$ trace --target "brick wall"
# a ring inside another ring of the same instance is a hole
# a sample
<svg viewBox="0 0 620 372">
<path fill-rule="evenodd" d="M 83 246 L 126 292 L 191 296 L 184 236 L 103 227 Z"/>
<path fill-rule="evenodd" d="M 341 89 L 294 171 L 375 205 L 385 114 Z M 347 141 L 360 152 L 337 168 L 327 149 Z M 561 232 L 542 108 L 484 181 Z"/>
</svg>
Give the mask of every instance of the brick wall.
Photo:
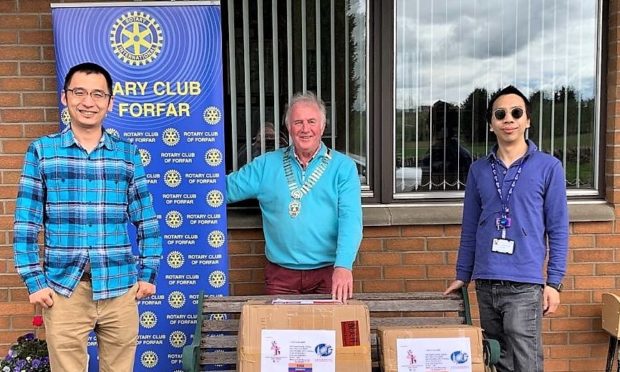
<svg viewBox="0 0 620 372">
<path fill-rule="evenodd" d="M 31 319 L 36 310 L 28 302 L 27 293 L 14 270 L 11 245 L 14 202 L 23 153 L 31 139 L 56 130 L 58 121 L 54 57 L 49 1 L 31 0 L 0 0 L 0 357 L 6 354 L 7 348 L 19 335 L 32 330 Z M 568 275 L 565 281 L 566 289 L 562 296 L 562 304 L 558 314 L 544 319 L 546 371 L 584 371 L 603 370 L 609 337 L 601 330 L 600 307 L 602 293 L 615 290 L 620 282 L 620 226 L 613 222 L 571 223 L 571 234 Z M 442 226 L 412 226 L 366 227 L 362 246 L 355 266 L 356 292 L 430 291 L 442 291 L 453 277 L 460 226 L 446 225 Z M 607 156 L 605 167 L 606 200 L 616 206 L 620 204 L 620 99 L 617 87 L 620 80 L 620 46 L 618 36 L 619 0 L 611 0 L 609 4 L 608 47 L 609 54 L 606 90 L 607 98 L 607 125 L 604 140 Z M 264 241 L 260 230 L 231 230 L 229 237 L 231 290 L 233 294 L 259 294 L 262 290 Z M 620 216 L 620 208 L 615 207 L 616 216 Z"/>
</svg>

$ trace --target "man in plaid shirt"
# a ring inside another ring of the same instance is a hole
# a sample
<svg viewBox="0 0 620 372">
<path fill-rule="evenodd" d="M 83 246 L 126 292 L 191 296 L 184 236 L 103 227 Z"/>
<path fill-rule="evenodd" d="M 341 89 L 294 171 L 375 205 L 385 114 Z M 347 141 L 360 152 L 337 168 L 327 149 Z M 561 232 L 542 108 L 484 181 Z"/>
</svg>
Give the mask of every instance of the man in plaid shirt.
<svg viewBox="0 0 620 372">
<path fill-rule="evenodd" d="M 99 347 L 100 371 L 132 371 L 138 331 L 138 316 L 137 301 L 156 293 L 155 283 L 162 251 L 160 233 L 139 152 L 136 146 L 107 133 L 102 126 L 103 118 L 113 109 L 112 82 L 110 74 L 102 67 L 93 63 L 84 63 L 70 68 L 65 79 L 61 100 L 69 112 L 71 124 L 62 132 L 39 138 L 32 143 L 26 153 L 15 210 L 14 239 L 15 267 L 27 286 L 30 302 L 43 308 L 52 371 L 85 371 L 87 361 L 87 341 L 90 331 L 95 330 Z M 140 256 L 133 255 L 127 228 L 128 221 L 136 227 Z M 45 231 L 44 266 L 40 264 L 38 234 L 43 226 Z"/>
</svg>

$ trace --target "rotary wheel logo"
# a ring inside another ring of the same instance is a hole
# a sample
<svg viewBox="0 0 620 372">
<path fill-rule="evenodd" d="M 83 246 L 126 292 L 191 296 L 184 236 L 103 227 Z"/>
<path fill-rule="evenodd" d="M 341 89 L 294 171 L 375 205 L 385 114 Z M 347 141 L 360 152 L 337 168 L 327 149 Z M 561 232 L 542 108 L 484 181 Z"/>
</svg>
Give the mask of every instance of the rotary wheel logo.
<svg viewBox="0 0 620 372">
<path fill-rule="evenodd" d="M 170 305 L 174 308 L 181 308 L 185 303 L 185 297 L 183 293 L 179 291 L 173 291 L 168 297 L 168 301 Z"/>
<path fill-rule="evenodd" d="M 66 126 L 70 125 L 71 123 L 71 118 L 68 110 L 66 107 L 62 109 L 61 116 L 61 122 Z"/>
<path fill-rule="evenodd" d="M 115 55 L 121 60 L 127 64 L 132 65 L 145 65 L 152 62 L 160 54 L 163 44 L 163 34 L 160 26 L 156 20 L 147 13 L 134 11 L 126 14 L 119 18 L 113 26 L 110 35 L 110 42 Z"/>
<path fill-rule="evenodd" d="M 209 284 L 214 288 L 218 288 L 222 287 L 225 283 L 226 281 L 226 277 L 224 273 L 224 272 L 218 270 L 213 272 L 209 275 Z"/>
<path fill-rule="evenodd" d="M 218 190 L 213 190 L 208 193 L 207 194 L 206 199 L 207 203 L 210 207 L 215 208 L 219 207 L 223 204 L 224 198 L 222 192 Z"/>
<path fill-rule="evenodd" d="M 183 218 L 181 213 L 173 210 L 167 213 L 165 219 L 167 225 L 172 228 L 177 228 L 181 226 L 183 222 Z"/>
<path fill-rule="evenodd" d="M 142 313 L 140 317 L 140 323 L 143 327 L 148 329 L 152 328 L 156 325 L 157 321 L 157 317 L 153 312 L 149 311 Z"/>
<path fill-rule="evenodd" d="M 173 169 L 174 170 L 168 170 L 164 175 L 164 181 L 166 185 L 173 188 L 179 186 L 181 182 L 181 175 L 178 171 Z"/>
<path fill-rule="evenodd" d="M 208 150 L 205 154 L 205 160 L 207 164 L 213 166 L 217 166 L 221 164 L 222 160 L 223 157 L 221 152 L 217 149 L 210 149 L 212 150 Z"/>
<path fill-rule="evenodd" d="M 203 117 L 205 121 L 209 124 L 214 125 L 220 122 L 221 118 L 221 112 L 217 107 L 211 106 L 207 108 L 206 108 L 203 114 Z"/>
<path fill-rule="evenodd" d="M 177 251 L 173 251 L 168 254 L 167 258 L 167 262 L 169 266 L 176 269 L 181 267 L 184 263 L 184 259 L 183 254 Z"/>
<path fill-rule="evenodd" d="M 116 129 L 112 128 L 106 128 L 106 132 L 110 135 L 112 136 L 120 139 L 120 134 Z"/>
<path fill-rule="evenodd" d="M 187 341 L 186 336 L 183 332 L 179 331 L 175 331 L 170 334 L 169 339 L 170 343 L 173 347 L 180 348 L 184 346 L 185 346 L 186 342 Z"/>
<path fill-rule="evenodd" d="M 162 134 L 163 141 L 166 145 L 170 146 L 174 146 L 179 142 L 180 138 L 179 132 L 175 129 L 173 128 L 169 128 L 165 130 L 164 130 Z"/>
<path fill-rule="evenodd" d="M 225 236 L 223 232 L 216 230 L 211 232 L 208 236 L 208 241 L 209 245 L 215 248 L 219 248 L 223 245 L 225 240 Z"/>
<path fill-rule="evenodd" d="M 144 149 L 139 149 L 139 151 L 142 163 L 145 167 L 149 165 L 151 161 L 151 157 L 150 152 Z"/>
<path fill-rule="evenodd" d="M 158 362 L 158 357 L 156 353 L 152 351 L 147 351 L 141 354 L 141 362 L 144 367 L 148 368 L 152 368 L 156 366 Z"/>
</svg>

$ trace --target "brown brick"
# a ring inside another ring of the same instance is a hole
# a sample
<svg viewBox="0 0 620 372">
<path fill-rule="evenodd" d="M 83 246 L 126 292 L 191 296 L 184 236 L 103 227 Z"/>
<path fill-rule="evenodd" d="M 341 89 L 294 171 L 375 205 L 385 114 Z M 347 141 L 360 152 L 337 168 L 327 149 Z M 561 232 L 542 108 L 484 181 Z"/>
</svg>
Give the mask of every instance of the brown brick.
<svg viewBox="0 0 620 372">
<path fill-rule="evenodd" d="M 26 302 L 24 303 L 18 303 L 15 302 L 11 303 L 0 303 L 0 314 L 24 315 L 34 315 L 34 306 Z"/>
<path fill-rule="evenodd" d="M 35 31 L 30 30 L 26 31 L 19 31 L 19 43 L 22 45 L 38 45 L 36 46 L 45 45 L 53 45 L 53 33 L 49 30 L 37 30 Z"/>
<path fill-rule="evenodd" d="M 573 262 L 614 262 L 614 249 L 572 249 Z"/>
<path fill-rule="evenodd" d="M 1 141 L 2 148 L 2 152 L 6 154 L 24 154 L 32 141 L 30 140 L 3 140 Z"/>
<path fill-rule="evenodd" d="M 592 330 L 592 320 L 587 318 L 581 319 L 563 319 L 551 319 L 551 329 L 554 331 L 587 331 Z"/>
<path fill-rule="evenodd" d="M 236 283 L 243 282 L 247 282 L 251 281 L 252 277 L 252 271 L 250 270 L 245 270 L 241 269 L 241 270 L 232 269 L 230 270 L 229 271 L 229 276 L 228 278 L 229 282 Z"/>
<path fill-rule="evenodd" d="M 5 1 L 0 1 L 0 13 L 13 13 L 17 11 L 17 0 L 3 0 Z M 5 353 L 0 353 L 0 355 L 5 355 Z"/>
<path fill-rule="evenodd" d="M 238 295 L 242 296 L 247 295 L 260 295 L 265 293 L 264 284 L 252 283 L 243 283 L 238 285 L 236 284 L 232 284 L 231 289 L 231 295 Z"/>
<path fill-rule="evenodd" d="M 249 242 L 245 241 L 229 241 L 228 246 L 228 251 L 230 256 L 237 254 L 248 254 L 252 252 L 251 247 L 252 249 L 252 246 Z"/>
<path fill-rule="evenodd" d="M 397 266 L 395 267 L 384 267 L 384 279 L 419 279 L 426 278 L 426 266 Z"/>
<path fill-rule="evenodd" d="M 22 63 L 20 66 L 20 71 L 23 76 L 43 76 L 48 77 L 56 75 L 56 68 L 54 63 L 49 63 L 31 62 L 33 63 Z"/>
<path fill-rule="evenodd" d="M 434 250 L 432 251 L 443 250 L 456 250 L 459 246 L 460 238 L 428 238 L 428 250 Z"/>
<path fill-rule="evenodd" d="M 8 169 L 21 169 L 23 162 L 23 154 L 19 155 L 1 155 L 0 153 L 0 164 L 2 164 L 3 168 Z"/>
<path fill-rule="evenodd" d="M 12 91 L 19 92 L 28 91 L 32 92 L 39 91 L 43 88 L 43 80 L 36 78 L 0 78 L 0 91 L 6 91 L 10 92 Z"/>
<path fill-rule="evenodd" d="M 18 40 L 17 33 L 14 31 L 0 31 L 0 45 L 17 44 Z"/>
<path fill-rule="evenodd" d="M 364 237 L 380 237 L 378 238 L 396 237 L 401 236 L 401 228 L 394 226 L 388 227 L 371 227 L 365 228 L 363 233 Z"/>
<path fill-rule="evenodd" d="M 364 281 L 362 284 L 363 292 L 368 293 L 394 292 L 403 292 L 404 288 L 404 280 L 384 280 L 378 281 Z"/>
<path fill-rule="evenodd" d="M 54 94 L 44 93 L 24 93 L 23 95 L 24 105 L 30 107 L 52 107 L 57 106 L 57 99 Z"/>
<path fill-rule="evenodd" d="M 0 93 L 0 107 L 15 107 L 20 105 L 21 103 L 21 98 L 20 94 L 16 93 Z"/>
<path fill-rule="evenodd" d="M 569 343 L 575 345 L 586 344 L 590 344 L 607 343 L 609 339 L 609 335 L 600 329 L 599 331 L 593 332 L 570 332 L 569 337 Z"/>
<path fill-rule="evenodd" d="M 421 238 L 407 238 L 405 239 L 387 239 L 383 242 L 385 242 L 386 249 L 390 250 L 403 251 L 419 251 L 424 250 L 425 243 L 425 239 Z"/>
<path fill-rule="evenodd" d="M 402 228 L 402 236 L 430 237 L 436 237 L 443 236 L 444 231 L 443 230 L 443 226 L 436 226 L 430 225 L 426 226 L 422 225 L 423 226 L 408 226 Z"/>
<path fill-rule="evenodd" d="M 602 289 L 604 288 L 615 289 L 615 277 L 603 277 L 595 276 L 589 277 L 585 276 L 583 277 L 574 277 L 575 285 L 575 289 Z"/>
<path fill-rule="evenodd" d="M 584 358 L 590 356 L 590 348 L 582 345 L 576 346 L 566 345 L 562 347 L 549 347 L 550 354 L 549 356 L 554 359 L 571 359 L 571 357 Z"/>
<path fill-rule="evenodd" d="M 581 305 L 570 305 L 570 317 L 589 317 L 591 318 L 598 317 L 601 315 L 601 308 L 600 304 L 585 304 Z"/>
<path fill-rule="evenodd" d="M 568 334 L 565 332 L 560 333 L 554 332 L 553 333 L 549 332 L 545 332 L 544 334 L 543 332 L 543 344 L 546 345 L 564 345 L 568 344 Z"/>
<path fill-rule="evenodd" d="M 450 279 L 454 278 L 455 270 L 453 266 L 447 265 L 430 265 L 427 267 L 428 277 L 431 278 L 443 278 Z"/>
<path fill-rule="evenodd" d="M 443 292 L 447 288 L 447 284 L 445 280 L 433 280 L 426 279 L 422 280 L 405 280 L 405 292 Z M 472 305 L 472 310 L 474 307 Z"/>
<path fill-rule="evenodd" d="M 574 372 L 585 371 L 583 372 L 601 371 L 605 369 L 605 360 L 600 360 L 590 358 L 586 360 L 574 359 L 569 360 L 569 371 Z"/>
<path fill-rule="evenodd" d="M 11 123 L 43 122 L 44 120 L 44 112 L 39 109 L 1 109 L 0 114 L 4 122 Z"/>
<path fill-rule="evenodd" d="M 606 233 L 613 233 L 613 222 L 580 222 L 578 223 L 574 223 L 573 228 L 573 232 L 578 234 L 581 233 L 585 234 Z"/>
<path fill-rule="evenodd" d="M 228 241 L 235 240 L 264 240 L 264 236 L 262 230 L 254 229 L 238 229 L 234 230 L 229 230 L 229 234 Z"/>
<path fill-rule="evenodd" d="M 54 48 L 50 46 L 50 47 L 43 46 L 42 49 L 42 60 L 51 62 L 55 61 L 55 52 Z"/>
<path fill-rule="evenodd" d="M 8 29 L 6 30 L 15 29 L 34 29 L 39 27 L 39 19 L 37 15 L 26 15 L 22 14 L 12 15 L 8 15 L 0 14 L 0 29 Z M 16 57 L 11 59 L 17 59 Z"/>
<path fill-rule="evenodd" d="M 0 76 L 9 76 L 13 77 L 17 75 L 18 69 L 18 63 L 16 62 L 11 62 L 4 61 L 0 62 Z"/>
<path fill-rule="evenodd" d="M 231 256 L 230 259 L 230 269 L 237 268 L 259 268 L 265 266 L 265 258 L 258 256 Z"/>
<path fill-rule="evenodd" d="M 399 265 L 402 261 L 400 253 L 384 253 L 366 252 L 362 252 L 358 254 L 358 260 L 361 265 L 366 265 L 370 266 L 379 265 Z"/>
<path fill-rule="evenodd" d="M 595 270 L 597 275 L 620 275 L 620 265 L 617 263 L 601 263 L 595 265 Z"/>
<path fill-rule="evenodd" d="M 620 235 L 602 235 L 596 237 L 596 246 L 600 248 L 615 248 L 620 246 Z"/>
<path fill-rule="evenodd" d="M 9 288 L 20 287 L 24 285 L 23 281 L 21 279 L 18 275 L 10 273 L 8 274 L 0 274 L 0 287 L 5 287 Z"/>
<path fill-rule="evenodd" d="M 353 266 L 353 278 L 356 280 L 379 280 L 383 279 L 382 270 L 381 266 Z"/>
<path fill-rule="evenodd" d="M 3 52 L 0 56 L 0 60 L 36 60 L 40 58 L 40 48 L 33 46 L 3 46 Z M 2 27 L 2 22 L 0 19 L 0 27 Z M 1 14 L 0 18 L 2 18 Z"/>
<path fill-rule="evenodd" d="M 42 136 L 58 132 L 59 128 L 58 124 L 36 124 L 28 124 L 24 126 L 25 134 L 26 132 L 26 137 L 34 139 Z"/>
<path fill-rule="evenodd" d="M 447 264 L 446 258 L 446 254 L 439 252 L 414 252 L 410 253 L 405 253 L 402 255 L 403 265 L 410 265 L 431 264 L 435 265 L 442 264 Z"/>
<path fill-rule="evenodd" d="M 569 263 L 568 266 L 567 270 L 567 274 L 573 276 L 582 275 L 580 276 L 589 275 L 594 275 L 595 273 L 595 263 L 577 264 Z"/>
<path fill-rule="evenodd" d="M 592 248 L 594 247 L 594 243 L 595 241 L 594 236 L 584 235 L 572 235 L 570 236 L 569 237 L 569 246 L 571 249 L 578 248 Z"/>
<path fill-rule="evenodd" d="M 557 360 L 553 359 L 553 360 L 547 358 L 547 359 L 544 360 L 544 370 L 549 372 L 553 372 L 570 371 L 569 368 L 569 361 L 567 360 Z"/>
<path fill-rule="evenodd" d="M 10 300 L 14 302 L 28 302 L 29 300 L 29 294 L 22 281 L 21 286 L 23 288 L 13 288 L 9 289 L 9 292 Z"/>
<path fill-rule="evenodd" d="M 379 239 L 363 238 L 361 243 L 360 246 L 360 251 L 381 251 L 383 247 L 383 240 Z"/>
<path fill-rule="evenodd" d="M 21 137 L 23 132 L 22 133 L 23 125 L 9 124 L 2 123 L 2 125 L 0 125 L 0 137 L 4 138 L 9 137 L 14 138 Z"/>
</svg>

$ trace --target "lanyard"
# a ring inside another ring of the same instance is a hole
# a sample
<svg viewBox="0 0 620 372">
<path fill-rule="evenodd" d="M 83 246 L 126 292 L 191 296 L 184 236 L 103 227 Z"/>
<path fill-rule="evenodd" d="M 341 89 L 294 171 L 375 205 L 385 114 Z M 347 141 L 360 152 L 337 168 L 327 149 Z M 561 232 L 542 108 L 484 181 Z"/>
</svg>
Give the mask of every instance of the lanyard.
<svg viewBox="0 0 620 372">
<path fill-rule="evenodd" d="M 516 172 L 515 177 L 510 186 L 507 192 L 506 199 L 505 201 L 503 197 L 501 185 L 498 177 L 496 164 L 496 160 L 491 161 L 491 166 L 494 180 L 495 184 L 502 206 L 502 217 L 504 218 L 508 216 L 510 211 L 509 206 L 509 201 L 512 194 L 514 190 L 516 183 L 520 177 L 525 159 L 522 159 Z"/>
</svg>

